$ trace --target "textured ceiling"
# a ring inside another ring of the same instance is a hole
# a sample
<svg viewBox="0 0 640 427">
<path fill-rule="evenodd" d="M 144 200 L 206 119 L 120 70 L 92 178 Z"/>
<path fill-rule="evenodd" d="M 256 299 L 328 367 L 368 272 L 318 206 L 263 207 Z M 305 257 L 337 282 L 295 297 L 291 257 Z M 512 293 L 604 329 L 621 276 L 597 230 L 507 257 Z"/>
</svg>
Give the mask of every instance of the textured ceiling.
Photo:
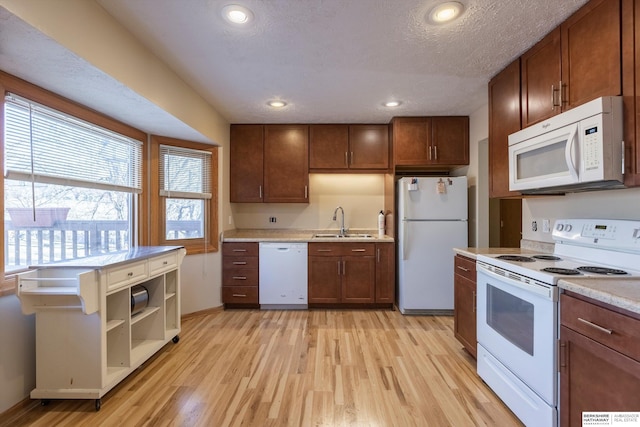
<svg viewBox="0 0 640 427">
<path fill-rule="evenodd" d="M 336 122 L 387 123 L 392 116 L 470 114 L 487 103 L 487 83 L 489 79 L 583 4 L 586 0 L 461 0 L 468 8 L 459 21 L 438 27 L 428 25 L 423 17 L 437 2 L 432 0 L 94 0 L 99 4 L 204 97 L 231 123 L 327 123 Z M 177 119 L 0 7 L 0 69 L 18 76 L 151 133 L 202 141 L 207 139 Z M 229 3 L 241 3 L 256 14 L 253 23 L 246 29 L 233 28 L 222 20 L 220 10 Z M 267 108 L 266 101 L 274 98 L 285 99 L 290 105 L 277 111 Z M 397 109 L 385 109 L 381 103 L 391 99 L 403 100 L 403 104 Z"/>
<path fill-rule="evenodd" d="M 437 27 L 426 23 L 425 14 L 438 2 L 434 0 L 114 0 L 97 0 L 104 8 L 165 61 L 232 123 L 271 122 L 386 122 L 394 115 L 426 115 L 469 114 L 486 103 L 487 83 L 492 76 L 586 2 L 581 0 L 460 0 L 467 8 L 460 21 Z M 242 4 L 254 12 L 255 18 L 248 28 L 233 28 L 221 18 L 221 7 L 231 3 Z M 290 104 L 284 109 L 275 112 L 266 106 L 266 101 L 280 97 Z M 393 110 L 382 107 L 382 103 L 391 99 L 403 100 L 403 105 Z"/>
</svg>

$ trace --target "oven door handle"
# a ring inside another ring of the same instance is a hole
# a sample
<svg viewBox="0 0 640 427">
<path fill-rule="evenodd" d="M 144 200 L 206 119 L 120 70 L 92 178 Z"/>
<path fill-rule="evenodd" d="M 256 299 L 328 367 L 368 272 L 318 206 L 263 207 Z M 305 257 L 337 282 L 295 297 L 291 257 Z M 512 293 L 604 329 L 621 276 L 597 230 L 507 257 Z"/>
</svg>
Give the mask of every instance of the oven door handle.
<svg viewBox="0 0 640 427">
<path fill-rule="evenodd" d="M 530 283 L 525 283 L 515 279 L 498 274 L 488 269 L 480 263 L 477 263 L 477 270 L 490 277 L 508 284 L 528 292 L 534 293 L 543 297 L 548 300 L 557 301 L 557 291 L 555 286 Z"/>
</svg>

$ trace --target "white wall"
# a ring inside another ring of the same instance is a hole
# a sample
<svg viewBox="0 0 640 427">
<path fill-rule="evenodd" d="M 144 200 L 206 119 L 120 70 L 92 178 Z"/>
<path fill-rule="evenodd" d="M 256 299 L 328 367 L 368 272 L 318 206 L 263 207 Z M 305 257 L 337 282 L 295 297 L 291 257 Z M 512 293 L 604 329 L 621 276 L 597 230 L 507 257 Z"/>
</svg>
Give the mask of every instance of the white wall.
<svg viewBox="0 0 640 427">
<path fill-rule="evenodd" d="M 332 221 L 333 212 L 337 206 L 342 206 L 345 212 L 345 226 L 354 229 L 377 229 L 377 216 L 380 210 L 384 210 L 384 174 L 311 174 L 309 186 L 309 204 L 290 204 L 234 203 L 231 208 L 236 228 L 244 229 L 249 228 L 263 228 L 328 229 L 336 229 L 340 227 L 339 223 Z M 277 223 L 269 223 L 268 219 L 272 216 L 276 217 Z"/>
<path fill-rule="evenodd" d="M 469 135 L 470 149 L 470 164 L 467 171 L 469 186 L 469 247 L 485 247 L 489 246 L 488 171 L 488 104 L 471 114 Z"/>
<path fill-rule="evenodd" d="M 523 201 L 523 239 L 548 242 L 552 243 L 551 233 L 543 233 L 542 228 L 542 219 L 549 219 L 552 227 L 556 219 L 569 218 L 588 218 L 627 219 L 640 220 L 640 188 L 600 191 L 569 194 L 562 196 L 547 196 L 525 199 Z M 537 220 L 538 231 L 532 231 L 530 223 Z"/>
</svg>

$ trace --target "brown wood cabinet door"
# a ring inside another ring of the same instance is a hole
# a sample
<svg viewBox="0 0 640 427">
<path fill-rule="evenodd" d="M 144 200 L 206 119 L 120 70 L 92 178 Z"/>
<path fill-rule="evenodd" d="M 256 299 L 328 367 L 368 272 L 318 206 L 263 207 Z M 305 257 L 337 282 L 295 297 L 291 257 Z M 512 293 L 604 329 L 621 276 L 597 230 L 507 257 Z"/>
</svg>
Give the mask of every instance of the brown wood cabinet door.
<svg viewBox="0 0 640 427">
<path fill-rule="evenodd" d="M 424 165 L 429 163 L 429 148 L 431 144 L 431 119 L 427 117 L 400 117 L 393 119 L 392 126 L 392 130 L 394 161 L 394 165 Z"/>
<path fill-rule="evenodd" d="M 489 178 L 490 184 L 489 193 L 490 197 L 505 197 L 518 195 L 519 193 L 509 191 L 508 150 L 508 135 L 521 129 L 520 124 L 521 117 L 520 106 L 520 60 L 517 59 L 489 81 Z"/>
<path fill-rule="evenodd" d="M 640 363 L 562 325 L 561 329 L 560 356 L 560 407 L 561 427 L 580 427 L 582 423 L 582 411 L 640 411 Z"/>
<path fill-rule="evenodd" d="M 395 303 L 395 245 L 392 243 L 376 243 L 376 260 L 375 303 Z"/>
<path fill-rule="evenodd" d="M 562 62 L 562 80 L 567 85 L 563 98 L 567 110 L 601 96 L 622 95 L 621 68 L 621 11 L 620 0 L 592 0 L 561 24 Z"/>
<path fill-rule="evenodd" d="M 317 257 L 313 256 L 308 258 L 308 301 L 310 304 L 317 303 L 337 303 L 341 301 L 342 257 L 337 257 L 323 256 Z"/>
<path fill-rule="evenodd" d="M 474 357 L 477 357 L 476 342 L 476 282 L 470 280 L 459 274 L 454 274 L 454 332 L 455 336 Z"/>
<path fill-rule="evenodd" d="M 263 125 L 231 125 L 230 130 L 230 202 L 262 202 L 264 193 L 263 178 Z"/>
<path fill-rule="evenodd" d="M 349 160 L 349 125 L 329 124 L 309 125 L 309 165 L 310 169 L 347 169 Z"/>
<path fill-rule="evenodd" d="M 469 116 L 448 116 L 446 117 L 431 117 L 432 136 L 431 141 L 432 145 L 430 159 L 432 164 L 451 165 L 469 165 Z"/>
<path fill-rule="evenodd" d="M 560 101 L 560 82 L 562 78 L 561 67 L 562 61 L 561 57 L 560 28 L 556 28 L 539 42 L 521 56 L 522 122 L 522 127 L 526 127 L 555 115 L 561 112 Z"/>
<path fill-rule="evenodd" d="M 376 169 L 387 170 L 389 166 L 389 131 L 387 125 L 349 125 L 349 145 L 350 149 L 349 156 L 349 168 L 354 169 Z"/>
<path fill-rule="evenodd" d="M 373 303 L 375 299 L 375 257 L 367 256 L 344 256 L 342 259 L 342 303 Z"/>
<path fill-rule="evenodd" d="M 264 138 L 264 202 L 271 202 L 282 203 L 293 202 L 308 203 L 309 166 L 308 151 L 308 125 L 265 125 Z"/>
</svg>

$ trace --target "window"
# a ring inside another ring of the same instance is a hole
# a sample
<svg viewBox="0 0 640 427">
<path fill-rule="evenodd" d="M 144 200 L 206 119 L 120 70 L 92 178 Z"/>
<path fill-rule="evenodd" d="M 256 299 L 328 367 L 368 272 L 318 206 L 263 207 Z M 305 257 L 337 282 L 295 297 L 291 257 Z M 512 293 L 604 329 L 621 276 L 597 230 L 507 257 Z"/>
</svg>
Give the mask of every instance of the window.
<svg viewBox="0 0 640 427">
<path fill-rule="evenodd" d="M 217 210 L 216 206 L 217 170 L 217 150 L 215 146 L 155 136 L 152 139 L 152 159 L 158 159 L 156 165 L 151 166 L 151 175 L 157 183 L 153 183 L 151 188 L 152 206 L 157 208 L 150 213 L 152 218 L 150 232 L 152 244 L 185 246 L 190 254 L 217 250 Z"/>
<path fill-rule="evenodd" d="M 2 224 L 4 240 L 0 258 L 3 262 L 4 279 L 0 284 L 0 294 L 13 291 L 14 282 L 8 279 L 14 273 L 25 270 L 30 265 L 46 264 L 127 250 L 138 243 L 137 225 L 139 196 L 142 191 L 142 146 L 145 137 L 143 133 L 6 74 L 0 74 L 0 91 L 4 94 L 0 118 L 4 166 L 4 172 L 0 179 L 4 191 L 3 204 L 4 220 Z"/>
</svg>

